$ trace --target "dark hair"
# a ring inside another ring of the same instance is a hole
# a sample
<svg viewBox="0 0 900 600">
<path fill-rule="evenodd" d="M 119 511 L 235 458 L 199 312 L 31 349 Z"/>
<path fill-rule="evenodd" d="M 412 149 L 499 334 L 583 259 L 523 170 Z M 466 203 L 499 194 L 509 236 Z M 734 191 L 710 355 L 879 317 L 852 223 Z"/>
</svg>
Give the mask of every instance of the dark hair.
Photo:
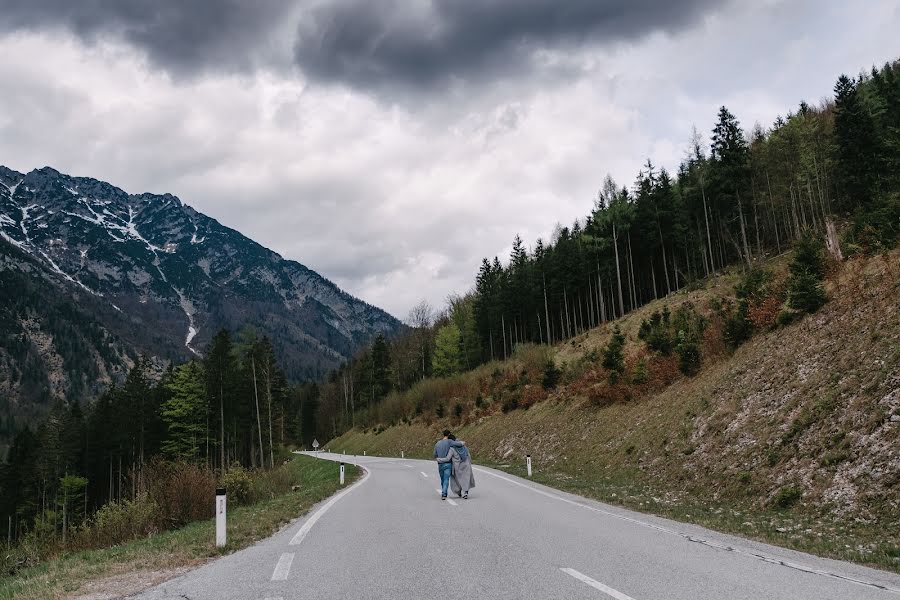
<svg viewBox="0 0 900 600">
<path fill-rule="evenodd" d="M 450 440 L 456 440 L 456 436 L 452 434 L 451 434 L 448 436 Z"/>
<path fill-rule="evenodd" d="M 451 434 L 450 430 L 446 429 L 445 428 L 442 435 L 445 437 L 449 437 Z"/>
</svg>

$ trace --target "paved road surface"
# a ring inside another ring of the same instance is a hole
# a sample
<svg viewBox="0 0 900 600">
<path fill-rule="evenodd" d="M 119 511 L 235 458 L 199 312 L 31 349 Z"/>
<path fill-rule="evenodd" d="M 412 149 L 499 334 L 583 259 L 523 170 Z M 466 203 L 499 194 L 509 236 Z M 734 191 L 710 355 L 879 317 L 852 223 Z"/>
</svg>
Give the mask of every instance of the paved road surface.
<svg viewBox="0 0 900 600">
<path fill-rule="evenodd" d="M 139 596 L 140 600 L 275 600 L 384 599 L 435 600 L 554 599 L 577 600 L 900 600 L 900 576 L 836 561 L 821 559 L 610 506 L 554 490 L 500 472 L 476 467 L 476 486 L 469 500 L 439 501 L 437 468 L 434 462 L 368 457 L 347 457 L 367 470 L 361 482 L 320 505 L 318 509 L 266 541 L 201 567 Z M 322 453 L 321 459 L 341 461 L 340 455 Z"/>
</svg>

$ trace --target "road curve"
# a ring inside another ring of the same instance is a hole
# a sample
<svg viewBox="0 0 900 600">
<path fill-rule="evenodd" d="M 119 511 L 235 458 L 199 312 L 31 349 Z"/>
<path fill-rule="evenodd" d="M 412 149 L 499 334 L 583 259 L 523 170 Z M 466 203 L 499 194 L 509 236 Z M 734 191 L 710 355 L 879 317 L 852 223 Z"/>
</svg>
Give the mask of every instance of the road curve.
<svg viewBox="0 0 900 600">
<path fill-rule="evenodd" d="M 359 482 L 316 507 L 310 514 L 263 542 L 210 563 L 137 596 L 142 600 L 226 600 L 431 599 L 704 600 L 900 600 L 900 576 L 843 562 L 824 559 L 610 506 L 556 490 L 494 470 L 476 467 L 476 487 L 468 500 L 439 501 L 436 463 L 396 458 L 350 457 L 321 452 L 320 459 L 357 463 L 367 471 Z"/>
</svg>

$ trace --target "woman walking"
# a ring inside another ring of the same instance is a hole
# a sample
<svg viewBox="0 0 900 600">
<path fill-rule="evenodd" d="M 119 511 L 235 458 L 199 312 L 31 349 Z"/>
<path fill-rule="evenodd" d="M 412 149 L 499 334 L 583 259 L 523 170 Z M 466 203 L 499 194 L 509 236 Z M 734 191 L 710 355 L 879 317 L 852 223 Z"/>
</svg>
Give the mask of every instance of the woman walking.
<svg viewBox="0 0 900 600">
<path fill-rule="evenodd" d="M 450 487 L 453 492 L 464 499 L 468 499 L 468 493 L 475 485 L 471 459 L 471 454 L 466 446 L 459 447 L 451 447 L 446 459 L 444 459 L 452 464 L 452 473 L 450 479 Z M 451 435 L 450 439 L 455 441 L 455 436 Z"/>
</svg>

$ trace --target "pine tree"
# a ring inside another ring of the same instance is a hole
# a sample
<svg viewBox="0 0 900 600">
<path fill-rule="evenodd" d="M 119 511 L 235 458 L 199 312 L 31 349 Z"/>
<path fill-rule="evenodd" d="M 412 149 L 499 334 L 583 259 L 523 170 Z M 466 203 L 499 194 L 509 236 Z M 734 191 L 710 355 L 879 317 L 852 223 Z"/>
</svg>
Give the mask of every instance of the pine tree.
<svg viewBox="0 0 900 600">
<path fill-rule="evenodd" d="M 452 322 L 443 326 L 438 330 L 435 342 L 435 348 L 433 360 L 433 370 L 435 375 L 441 377 L 450 376 L 460 372 L 461 368 L 460 353 L 460 333 L 459 328 Z"/>
<path fill-rule="evenodd" d="M 171 395 L 162 406 L 161 414 L 167 428 L 167 435 L 161 450 L 168 456 L 175 459 L 193 460 L 199 456 L 200 443 L 205 433 L 205 422 L 204 418 L 206 402 L 203 368 L 198 361 L 194 360 L 175 368 L 172 379 L 166 386 Z"/>
<path fill-rule="evenodd" d="M 795 248 L 795 254 L 790 267 L 790 275 L 788 280 L 789 302 L 791 308 L 800 312 L 811 313 L 815 312 L 825 304 L 827 299 L 823 286 L 824 270 L 824 264 L 821 246 L 811 234 L 807 234 L 799 240 Z"/>
<path fill-rule="evenodd" d="M 617 325 L 613 331 L 612 337 L 606 346 L 603 352 L 602 366 L 610 372 L 610 381 L 614 383 L 617 381 L 619 375 L 624 372 L 624 360 L 623 351 L 625 343 L 625 339 Z"/>
</svg>

